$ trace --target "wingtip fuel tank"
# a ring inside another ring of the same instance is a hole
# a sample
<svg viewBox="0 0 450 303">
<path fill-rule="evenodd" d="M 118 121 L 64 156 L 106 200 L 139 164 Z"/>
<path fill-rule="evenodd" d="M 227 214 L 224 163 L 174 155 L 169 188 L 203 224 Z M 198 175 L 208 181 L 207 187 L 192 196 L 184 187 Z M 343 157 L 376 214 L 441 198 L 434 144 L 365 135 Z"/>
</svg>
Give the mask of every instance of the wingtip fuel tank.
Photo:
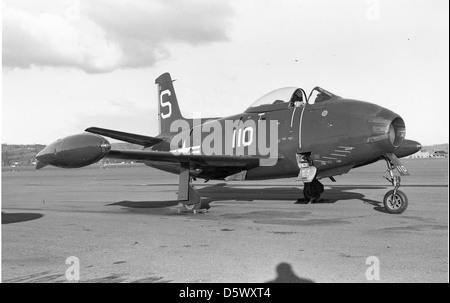
<svg viewBox="0 0 450 303">
<path fill-rule="evenodd" d="M 107 155 L 111 148 L 111 146 L 107 139 L 97 135 L 88 133 L 81 133 L 60 139 L 48 145 L 36 155 L 37 164 L 36 166 L 36 170 L 48 165 L 64 168 L 80 168 L 95 163 Z"/>
</svg>

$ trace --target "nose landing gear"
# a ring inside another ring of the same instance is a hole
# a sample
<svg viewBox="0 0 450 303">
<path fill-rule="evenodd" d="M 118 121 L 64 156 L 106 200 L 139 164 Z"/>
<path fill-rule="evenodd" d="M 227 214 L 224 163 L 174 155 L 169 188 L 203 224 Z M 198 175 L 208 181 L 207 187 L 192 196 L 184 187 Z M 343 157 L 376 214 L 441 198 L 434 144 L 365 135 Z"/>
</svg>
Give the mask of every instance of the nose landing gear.
<svg viewBox="0 0 450 303">
<path fill-rule="evenodd" d="M 407 209 L 408 205 L 408 199 L 405 193 L 398 189 L 400 186 L 401 181 L 401 177 L 393 174 L 395 168 L 399 171 L 401 175 L 410 175 L 406 169 L 400 162 L 396 156 L 392 154 L 386 154 L 384 158 L 386 161 L 388 169 L 383 177 L 390 182 L 394 186 L 393 190 L 388 191 L 384 197 L 383 202 L 385 209 L 388 213 L 395 214 L 401 214 Z"/>
</svg>

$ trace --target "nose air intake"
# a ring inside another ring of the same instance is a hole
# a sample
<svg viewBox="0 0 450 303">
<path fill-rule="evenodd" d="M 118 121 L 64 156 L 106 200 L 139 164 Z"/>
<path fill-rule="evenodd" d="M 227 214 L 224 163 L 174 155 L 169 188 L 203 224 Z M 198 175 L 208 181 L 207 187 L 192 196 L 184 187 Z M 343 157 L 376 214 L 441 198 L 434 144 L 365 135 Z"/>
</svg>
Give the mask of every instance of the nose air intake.
<svg viewBox="0 0 450 303">
<path fill-rule="evenodd" d="M 403 119 L 399 117 L 396 117 L 391 123 L 389 127 L 389 139 L 391 144 L 396 148 L 400 146 L 403 142 L 405 138 L 406 133 L 406 129 L 405 124 Z"/>
</svg>

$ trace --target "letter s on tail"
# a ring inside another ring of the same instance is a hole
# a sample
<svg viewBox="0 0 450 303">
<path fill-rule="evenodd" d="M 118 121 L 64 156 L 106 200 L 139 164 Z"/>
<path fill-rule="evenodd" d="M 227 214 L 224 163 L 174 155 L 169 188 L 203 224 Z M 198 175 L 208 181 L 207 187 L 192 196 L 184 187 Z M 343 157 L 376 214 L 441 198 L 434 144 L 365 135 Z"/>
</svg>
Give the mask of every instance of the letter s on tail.
<svg viewBox="0 0 450 303">
<path fill-rule="evenodd" d="M 169 73 L 164 73 L 155 80 L 156 85 L 157 83 L 158 103 L 159 134 L 170 133 L 170 126 L 173 121 L 184 118 L 181 114 L 177 99 L 173 85 L 173 82 Z"/>
</svg>

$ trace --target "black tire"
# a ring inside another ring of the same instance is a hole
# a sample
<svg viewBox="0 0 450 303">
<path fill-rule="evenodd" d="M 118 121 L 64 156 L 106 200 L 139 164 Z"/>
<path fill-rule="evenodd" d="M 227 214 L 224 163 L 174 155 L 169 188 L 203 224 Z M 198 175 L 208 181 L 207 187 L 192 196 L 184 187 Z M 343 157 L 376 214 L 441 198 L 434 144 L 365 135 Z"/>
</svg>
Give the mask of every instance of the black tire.
<svg viewBox="0 0 450 303">
<path fill-rule="evenodd" d="M 400 214 L 404 212 L 407 208 L 408 206 L 408 199 L 404 192 L 397 190 L 393 200 L 392 196 L 394 190 L 389 190 L 384 197 L 383 202 L 386 212 L 393 214 Z"/>
<path fill-rule="evenodd" d="M 309 201 L 311 197 L 310 192 L 311 191 L 310 188 L 310 184 L 304 184 L 303 193 L 304 197 L 306 201 Z"/>
<path fill-rule="evenodd" d="M 324 193 L 324 185 L 318 180 L 316 179 L 312 182 L 316 181 L 320 189 L 320 192 L 321 194 Z"/>
<path fill-rule="evenodd" d="M 314 181 L 310 183 L 305 183 L 303 190 L 303 193 L 304 197 L 306 200 L 311 202 L 319 199 L 322 192 L 321 190 L 320 183 L 318 182 L 314 182 Z"/>
</svg>

